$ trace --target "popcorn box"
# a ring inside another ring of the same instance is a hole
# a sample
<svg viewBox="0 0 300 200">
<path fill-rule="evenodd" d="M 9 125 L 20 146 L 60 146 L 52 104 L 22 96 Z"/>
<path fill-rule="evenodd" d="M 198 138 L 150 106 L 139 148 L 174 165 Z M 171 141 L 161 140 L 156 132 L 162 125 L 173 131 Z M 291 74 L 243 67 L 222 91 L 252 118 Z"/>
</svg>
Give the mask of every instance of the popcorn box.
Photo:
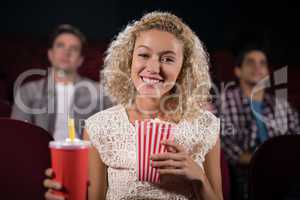
<svg viewBox="0 0 300 200">
<path fill-rule="evenodd" d="M 146 181 L 154 183 L 159 183 L 160 179 L 158 171 L 150 165 L 150 155 L 155 154 L 161 153 L 167 151 L 166 146 L 161 144 L 161 141 L 165 140 L 169 140 L 174 141 L 174 137 L 172 131 L 174 128 L 174 124 L 166 122 L 154 120 L 147 121 L 135 121 L 135 127 L 137 135 L 137 163 L 138 181 Z"/>
</svg>

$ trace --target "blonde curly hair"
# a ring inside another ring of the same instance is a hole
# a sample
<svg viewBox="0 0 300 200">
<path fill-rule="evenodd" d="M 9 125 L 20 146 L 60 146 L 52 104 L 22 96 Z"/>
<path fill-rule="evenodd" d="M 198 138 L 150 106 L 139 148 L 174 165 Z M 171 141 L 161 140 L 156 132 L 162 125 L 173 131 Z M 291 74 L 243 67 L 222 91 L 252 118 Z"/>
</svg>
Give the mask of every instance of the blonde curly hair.
<svg viewBox="0 0 300 200">
<path fill-rule="evenodd" d="M 131 65 L 133 52 L 136 39 L 140 32 L 155 29 L 168 32 L 172 34 L 183 43 L 183 62 L 181 70 L 176 82 L 176 86 L 170 91 L 173 98 L 176 102 L 176 110 L 174 113 L 178 120 L 183 119 L 191 120 L 199 115 L 210 98 L 211 79 L 209 73 L 209 60 L 208 55 L 204 48 L 202 43 L 196 35 L 181 19 L 174 15 L 166 12 L 156 12 L 158 11 L 146 14 L 139 20 L 129 24 L 127 26 L 111 43 L 106 53 L 104 61 L 104 69 L 102 72 L 102 79 L 105 87 L 110 97 L 118 103 L 127 106 L 133 103 L 136 93 L 137 92 L 131 80 Z"/>
</svg>

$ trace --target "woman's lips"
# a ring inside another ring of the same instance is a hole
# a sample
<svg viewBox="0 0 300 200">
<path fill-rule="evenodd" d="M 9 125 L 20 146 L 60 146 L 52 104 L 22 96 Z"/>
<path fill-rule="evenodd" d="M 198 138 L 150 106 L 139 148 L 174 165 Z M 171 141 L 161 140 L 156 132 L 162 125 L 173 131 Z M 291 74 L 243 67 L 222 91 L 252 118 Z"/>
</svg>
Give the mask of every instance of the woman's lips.
<svg viewBox="0 0 300 200">
<path fill-rule="evenodd" d="M 163 79 L 155 78 L 157 77 L 152 77 L 140 76 L 142 81 L 147 84 L 152 84 L 152 85 L 160 83 L 164 82 L 163 81 Z"/>
</svg>

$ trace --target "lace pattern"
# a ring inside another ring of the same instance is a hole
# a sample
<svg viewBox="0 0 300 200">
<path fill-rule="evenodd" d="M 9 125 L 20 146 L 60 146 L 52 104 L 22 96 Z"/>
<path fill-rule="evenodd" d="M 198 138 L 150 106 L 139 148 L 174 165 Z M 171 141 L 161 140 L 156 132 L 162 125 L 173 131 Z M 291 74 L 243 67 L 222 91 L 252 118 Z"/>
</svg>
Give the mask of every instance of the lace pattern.
<svg viewBox="0 0 300 200">
<path fill-rule="evenodd" d="M 159 185 L 146 182 L 137 181 L 136 160 L 136 135 L 134 127 L 129 121 L 124 106 L 118 105 L 108 109 L 97 113 L 86 120 L 86 127 L 91 141 L 93 145 L 98 151 L 102 160 L 107 167 L 108 171 L 108 189 L 106 199 L 110 200 L 123 199 L 175 199 L 173 200 L 195 199 L 191 186 L 188 182 L 171 177 L 161 181 Z M 209 150 L 215 145 L 219 135 L 220 125 L 220 120 L 208 111 L 204 111 L 199 117 L 191 122 L 184 120 L 178 123 L 174 131 L 175 142 L 181 145 L 189 152 L 191 156 L 201 167 Z"/>
</svg>

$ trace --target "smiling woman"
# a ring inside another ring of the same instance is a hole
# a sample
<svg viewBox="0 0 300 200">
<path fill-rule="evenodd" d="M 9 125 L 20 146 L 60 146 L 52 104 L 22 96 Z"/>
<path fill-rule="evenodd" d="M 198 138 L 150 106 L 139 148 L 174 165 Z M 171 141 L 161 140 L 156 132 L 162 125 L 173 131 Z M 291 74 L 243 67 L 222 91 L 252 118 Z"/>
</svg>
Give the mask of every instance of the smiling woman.
<svg viewBox="0 0 300 200">
<path fill-rule="evenodd" d="M 168 13 L 153 12 L 146 15 L 140 20 L 128 25 L 111 44 L 108 50 L 104 63 L 103 81 L 107 88 L 109 93 L 113 99 L 125 106 L 132 104 L 135 100 L 136 94 L 145 95 L 145 94 L 163 97 L 164 101 L 160 102 L 167 102 L 174 101 L 169 104 L 177 106 L 171 110 L 176 110 L 174 117 L 178 119 L 191 119 L 198 115 L 200 110 L 209 99 L 209 92 L 211 85 L 209 73 L 209 67 L 208 56 L 201 42 L 191 29 L 177 17 Z M 154 82 L 159 79 L 159 84 L 153 85 L 148 82 Z M 161 105 L 162 108 L 166 110 L 166 105 Z"/>
<path fill-rule="evenodd" d="M 169 13 L 154 12 L 145 15 L 142 19 L 126 27 L 111 44 L 107 52 L 104 64 L 104 84 L 112 98 L 116 100 L 119 105 L 97 113 L 86 120 L 84 138 L 91 141 L 93 147 L 90 152 L 90 175 L 89 200 L 95 200 L 106 199 L 110 200 L 121 199 L 158 199 L 191 200 L 195 199 L 210 200 L 222 199 L 222 194 L 220 168 L 220 149 L 219 136 L 220 120 L 204 108 L 203 104 L 208 100 L 211 82 L 208 70 L 208 58 L 199 39 L 179 18 Z M 140 168 L 136 167 L 143 159 L 147 169 L 156 169 L 162 182 L 152 182 L 147 179 L 139 179 Z M 144 148 L 138 148 L 138 144 L 143 143 L 138 139 L 140 127 L 137 122 L 161 122 L 163 127 L 173 124 L 171 128 L 164 134 L 165 128 L 159 132 L 156 128 L 144 126 L 143 138 Z M 155 144 L 163 146 L 161 151 L 150 151 Z M 152 137 L 154 128 L 157 135 Z M 172 138 L 171 141 L 162 138 Z M 171 134 L 172 137 L 162 136 Z M 150 144 L 147 149 L 145 145 Z"/>
</svg>

